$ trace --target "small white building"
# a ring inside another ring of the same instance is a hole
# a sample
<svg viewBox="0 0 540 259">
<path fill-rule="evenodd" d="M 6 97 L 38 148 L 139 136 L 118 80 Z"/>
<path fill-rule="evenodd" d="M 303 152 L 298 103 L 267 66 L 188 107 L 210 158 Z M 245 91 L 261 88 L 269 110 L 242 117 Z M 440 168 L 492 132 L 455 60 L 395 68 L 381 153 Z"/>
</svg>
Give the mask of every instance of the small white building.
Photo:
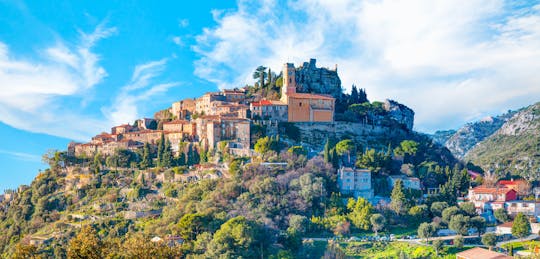
<svg viewBox="0 0 540 259">
<path fill-rule="evenodd" d="M 417 190 L 421 190 L 421 186 L 420 179 L 415 177 L 409 177 L 405 175 L 392 175 L 388 177 L 389 184 L 392 189 L 397 181 L 397 180 L 401 180 L 404 188 L 412 189 Z"/>
<path fill-rule="evenodd" d="M 341 193 L 346 194 L 353 194 L 355 198 L 361 197 L 367 199 L 373 199 L 373 191 L 371 181 L 371 171 L 368 169 L 359 169 L 347 167 L 341 167 L 338 171 L 338 185 Z"/>
</svg>

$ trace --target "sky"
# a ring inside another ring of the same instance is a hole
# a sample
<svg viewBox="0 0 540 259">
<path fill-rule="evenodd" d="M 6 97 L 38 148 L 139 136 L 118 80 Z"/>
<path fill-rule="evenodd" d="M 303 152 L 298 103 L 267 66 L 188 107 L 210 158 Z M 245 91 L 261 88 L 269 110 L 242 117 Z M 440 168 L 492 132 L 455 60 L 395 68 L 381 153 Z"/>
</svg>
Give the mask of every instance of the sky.
<svg viewBox="0 0 540 259">
<path fill-rule="evenodd" d="M 429 133 L 439 129 L 456 129 L 466 123 L 540 101 L 540 1 L 471 0 L 465 1 L 442 0 L 438 1 L 336 0 L 186 1 L 22 1 L 0 0 L 0 163 L 0 191 L 29 183 L 38 172 L 46 168 L 40 157 L 49 149 L 64 150 L 70 141 L 88 141 L 93 135 L 110 130 L 111 126 L 131 122 L 140 117 L 152 117 L 154 112 L 169 107 L 172 102 L 219 89 L 238 87 L 253 83 L 252 73 L 258 65 L 265 65 L 279 72 L 284 62 L 299 64 L 316 57 L 318 66 L 333 67 L 337 64 L 343 88 L 348 92 L 353 84 L 365 89 L 370 100 L 394 99 L 415 110 L 415 130 Z"/>
</svg>

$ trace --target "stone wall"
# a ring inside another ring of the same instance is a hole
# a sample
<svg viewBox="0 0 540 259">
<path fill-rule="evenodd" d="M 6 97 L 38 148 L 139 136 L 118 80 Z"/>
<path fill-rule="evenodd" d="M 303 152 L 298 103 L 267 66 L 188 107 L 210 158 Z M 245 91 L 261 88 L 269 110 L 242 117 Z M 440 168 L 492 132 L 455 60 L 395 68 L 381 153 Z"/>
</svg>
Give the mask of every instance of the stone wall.
<svg viewBox="0 0 540 259">
<path fill-rule="evenodd" d="M 327 138 L 331 138 L 339 140 L 345 137 L 349 137 L 353 139 L 358 143 L 362 143 L 363 146 L 372 148 L 386 146 L 389 138 L 403 139 L 407 137 L 409 133 L 407 130 L 401 128 L 380 126 L 370 125 L 361 123 L 343 122 L 316 123 L 304 122 L 298 122 L 293 124 L 300 129 L 302 143 L 310 145 L 314 150 L 322 150 Z"/>
</svg>

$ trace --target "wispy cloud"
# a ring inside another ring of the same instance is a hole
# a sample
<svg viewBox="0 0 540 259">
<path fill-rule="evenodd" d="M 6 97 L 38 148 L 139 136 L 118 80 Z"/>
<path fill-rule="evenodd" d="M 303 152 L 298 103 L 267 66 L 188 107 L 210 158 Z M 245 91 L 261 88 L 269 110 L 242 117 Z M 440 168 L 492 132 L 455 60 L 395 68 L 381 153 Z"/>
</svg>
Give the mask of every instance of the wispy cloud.
<svg viewBox="0 0 540 259">
<path fill-rule="evenodd" d="M 165 69 L 168 59 L 163 59 L 138 65 L 135 68 L 131 79 L 129 83 L 121 88 L 114 101 L 112 106 L 104 108 L 103 112 L 111 123 L 114 125 L 131 122 L 140 117 L 140 109 L 143 107 L 140 104 L 168 91 L 172 87 L 178 86 L 179 82 L 161 82 L 157 79 Z"/>
<path fill-rule="evenodd" d="M 59 104 L 58 100 L 64 98 L 72 98 L 80 103 L 84 100 L 86 93 L 102 81 L 107 75 L 106 71 L 99 63 L 100 57 L 91 50 L 99 40 L 109 37 L 117 31 L 114 27 L 109 27 L 103 22 L 91 33 L 87 34 L 81 31 L 78 43 L 71 47 L 60 39 L 55 46 L 44 48 L 37 53 L 42 54 L 40 58 L 21 58 L 10 53 L 8 46 L 0 41 L 0 121 L 17 128 L 30 131 L 43 133 L 75 139 L 84 139 L 93 134 L 96 128 L 103 128 L 106 124 L 98 118 L 83 118 L 82 106 L 66 108 Z M 80 123 L 73 123 L 76 119 Z"/>
<path fill-rule="evenodd" d="M 27 161 L 32 162 L 40 162 L 41 160 L 41 156 L 38 155 L 21 152 L 17 152 L 5 150 L 0 149 L 0 154 L 4 154 L 15 158 L 19 160 Z"/>
<path fill-rule="evenodd" d="M 540 99 L 540 19 L 540 5 L 517 6 L 511 1 L 474 0 L 457 3 L 453 1 L 361 1 L 349 0 L 335 1 L 321 0 L 277 1 L 270 0 L 260 2 L 238 1 L 238 8 L 234 10 L 213 11 L 216 27 L 206 28 L 197 38 L 197 44 L 192 48 L 202 57 L 195 62 L 195 74 L 215 83 L 222 88 L 236 87 L 252 82 L 251 71 L 260 64 L 268 65 L 277 72 L 285 61 L 299 63 L 314 57 L 324 66 L 332 66 L 337 63 L 344 87 L 349 88 L 354 83 L 366 89 L 371 99 L 391 98 L 401 101 L 415 109 L 417 129 L 430 131 L 442 127 L 457 127 L 469 120 L 530 104 Z M 277 12 L 285 8 L 289 12 Z"/>
</svg>

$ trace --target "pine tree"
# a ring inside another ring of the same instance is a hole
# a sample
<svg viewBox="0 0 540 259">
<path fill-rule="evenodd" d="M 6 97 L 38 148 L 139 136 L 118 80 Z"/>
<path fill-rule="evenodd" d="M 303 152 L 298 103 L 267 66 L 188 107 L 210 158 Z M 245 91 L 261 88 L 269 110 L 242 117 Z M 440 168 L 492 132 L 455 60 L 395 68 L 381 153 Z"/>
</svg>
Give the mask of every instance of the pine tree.
<svg viewBox="0 0 540 259">
<path fill-rule="evenodd" d="M 529 221 L 526 216 L 522 213 L 518 213 L 513 222 L 511 231 L 512 235 L 517 237 L 519 238 L 523 238 L 527 236 L 531 233 L 531 226 Z"/>
<path fill-rule="evenodd" d="M 365 89 L 360 89 L 358 96 L 358 103 L 362 103 L 369 102 L 368 98 L 367 100 L 367 95 L 365 91 Z"/>
<path fill-rule="evenodd" d="M 406 197 L 403 191 L 403 184 L 401 180 L 397 180 L 394 185 L 394 187 L 391 193 L 391 200 L 390 207 L 397 215 L 401 215 L 406 211 L 408 211 Z"/>
</svg>

